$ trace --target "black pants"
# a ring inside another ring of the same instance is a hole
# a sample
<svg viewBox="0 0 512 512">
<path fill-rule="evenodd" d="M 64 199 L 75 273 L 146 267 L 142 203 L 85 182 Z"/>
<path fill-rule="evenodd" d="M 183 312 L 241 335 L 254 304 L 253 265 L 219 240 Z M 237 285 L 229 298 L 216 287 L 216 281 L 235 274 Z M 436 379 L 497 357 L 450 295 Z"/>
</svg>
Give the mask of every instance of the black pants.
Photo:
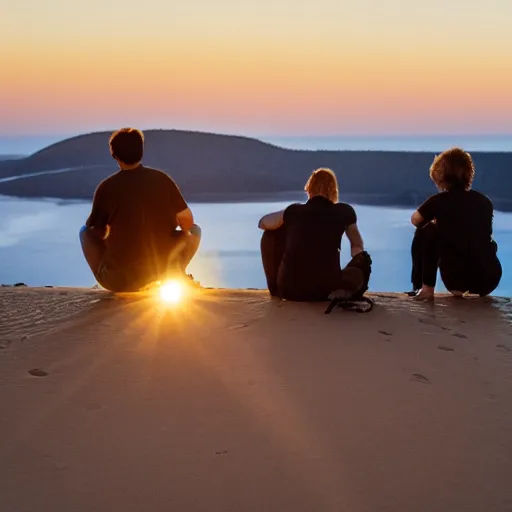
<svg viewBox="0 0 512 512">
<path fill-rule="evenodd" d="M 444 284 L 449 291 L 467 292 L 484 296 L 488 295 L 494 291 L 501 280 L 502 270 L 497 254 L 490 254 L 484 263 L 477 264 L 448 253 L 444 250 L 439 239 L 437 226 L 433 223 L 429 223 L 423 227 L 417 228 L 411 245 L 412 267 L 411 279 L 414 290 L 419 290 L 423 285 L 435 287 L 438 268 Z"/>
<path fill-rule="evenodd" d="M 264 231 L 261 240 L 261 250 L 262 262 L 267 282 L 268 290 L 272 296 L 279 296 L 278 278 L 279 270 L 284 254 L 286 242 L 286 237 L 285 228 L 283 227 L 276 230 L 270 230 Z"/>
<path fill-rule="evenodd" d="M 294 283 L 284 283 L 280 269 L 286 247 L 286 230 L 284 226 L 276 230 L 269 230 L 264 232 L 261 241 L 261 249 L 262 261 L 269 291 L 271 295 L 290 300 L 305 301 L 327 300 L 330 293 L 338 289 L 344 289 L 350 292 L 357 299 L 367 291 L 371 271 L 371 258 L 365 253 L 357 256 L 342 270 L 341 268 L 331 276 L 329 276 L 329 284 L 326 286 L 320 283 L 306 283 L 298 277 Z"/>
</svg>

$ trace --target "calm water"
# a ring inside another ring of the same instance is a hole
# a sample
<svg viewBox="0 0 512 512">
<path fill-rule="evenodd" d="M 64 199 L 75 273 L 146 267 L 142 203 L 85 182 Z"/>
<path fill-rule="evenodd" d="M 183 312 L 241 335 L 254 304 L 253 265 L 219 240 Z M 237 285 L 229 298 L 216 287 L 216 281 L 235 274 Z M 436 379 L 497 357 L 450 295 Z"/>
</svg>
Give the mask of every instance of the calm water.
<svg viewBox="0 0 512 512">
<path fill-rule="evenodd" d="M 92 286 L 95 282 L 82 256 L 77 233 L 90 211 L 90 203 L 60 202 L 52 200 L 24 200 L 0 197 L 0 283 L 9 284 L 23 282 L 35 286 L 47 285 L 64 286 Z M 204 232 L 201 249 L 189 269 L 204 286 L 242 288 L 266 288 L 259 252 L 260 232 L 255 225 L 264 213 L 283 208 L 286 203 L 247 203 L 243 204 L 191 204 L 197 220 Z M 410 265 L 409 250 L 413 229 L 409 221 L 411 212 L 407 210 L 356 205 L 360 229 L 374 262 L 370 288 L 374 291 L 404 291 L 410 288 Z M 500 256 L 504 269 L 504 276 L 496 295 L 512 296 L 512 214 L 496 212 L 495 221 L 495 237 L 500 247 Z M 346 263 L 349 258 L 348 246 L 345 239 L 342 248 L 342 262 Z M 445 290 L 440 284 L 438 290 Z"/>
<path fill-rule="evenodd" d="M 469 151 L 512 151 L 512 134 L 490 134 L 476 135 L 472 134 L 434 135 L 386 135 L 352 136 L 348 135 L 336 136 L 272 136 L 244 134 L 285 148 L 296 149 L 321 150 L 381 150 L 404 151 L 434 151 L 439 152 L 452 146 L 460 146 Z M 15 155 L 21 155 L 30 154 L 43 148 L 48 145 L 77 134 L 68 135 L 15 135 L 9 136 L 0 134 L 0 159 L 2 154 Z"/>
<path fill-rule="evenodd" d="M 293 149 L 324 150 L 346 150 L 415 151 L 440 152 L 450 147 L 457 146 L 462 147 L 469 151 L 481 151 L 485 152 L 502 151 L 508 152 L 512 151 L 512 135 L 479 135 L 467 134 L 455 135 L 417 135 L 339 136 L 310 137 L 304 136 L 285 136 L 263 137 L 262 139 L 282 147 Z"/>
</svg>

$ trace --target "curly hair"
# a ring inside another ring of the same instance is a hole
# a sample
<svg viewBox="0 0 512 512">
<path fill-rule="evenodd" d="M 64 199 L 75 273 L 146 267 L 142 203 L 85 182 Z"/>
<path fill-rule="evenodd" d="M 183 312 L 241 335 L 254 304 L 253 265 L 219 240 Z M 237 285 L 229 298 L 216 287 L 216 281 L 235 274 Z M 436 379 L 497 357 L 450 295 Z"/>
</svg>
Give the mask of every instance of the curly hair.
<svg viewBox="0 0 512 512">
<path fill-rule="evenodd" d="M 471 155 L 460 148 L 454 147 L 436 156 L 430 168 L 430 176 L 432 180 L 440 190 L 447 191 L 457 188 L 466 190 L 470 190 L 475 174 L 475 167 Z"/>
<path fill-rule="evenodd" d="M 320 195 L 325 197 L 334 203 L 338 203 L 338 185 L 335 173 L 330 168 L 320 168 L 312 172 L 305 186 L 305 190 L 311 198 L 312 197 Z"/>
</svg>

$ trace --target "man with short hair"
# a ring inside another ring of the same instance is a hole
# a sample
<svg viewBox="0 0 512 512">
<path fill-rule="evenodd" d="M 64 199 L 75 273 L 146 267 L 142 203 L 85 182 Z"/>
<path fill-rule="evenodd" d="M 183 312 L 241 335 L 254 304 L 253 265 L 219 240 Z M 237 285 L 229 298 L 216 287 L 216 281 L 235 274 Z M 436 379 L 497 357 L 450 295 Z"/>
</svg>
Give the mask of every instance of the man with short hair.
<svg viewBox="0 0 512 512">
<path fill-rule="evenodd" d="M 98 282 L 105 288 L 114 292 L 138 291 L 154 281 L 161 280 L 171 273 L 177 272 L 184 275 L 187 267 L 199 247 L 201 232 L 199 226 L 195 225 L 193 215 L 175 182 L 164 172 L 143 165 L 144 137 L 142 131 L 132 128 L 123 128 L 113 133 L 109 141 L 111 155 L 119 164 L 119 171 L 100 183 L 95 192 L 91 213 L 80 233 L 80 239 L 85 258 Z"/>
</svg>

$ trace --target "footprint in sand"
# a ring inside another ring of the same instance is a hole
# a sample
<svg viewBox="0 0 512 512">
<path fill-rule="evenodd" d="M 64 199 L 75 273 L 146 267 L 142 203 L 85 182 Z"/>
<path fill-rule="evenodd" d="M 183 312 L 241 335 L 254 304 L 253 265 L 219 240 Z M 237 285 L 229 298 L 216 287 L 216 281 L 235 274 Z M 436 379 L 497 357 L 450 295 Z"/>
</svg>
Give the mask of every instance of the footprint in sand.
<svg viewBox="0 0 512 512">
<path fill-rule="evenodd" d="M 414 373 L 413 375 L 412 373 L 410 380 L 414 382 L 422 383 L 426 384 L 430 384 L 430 380 L 422 374 Z"/>
<path fill-rule="evenodd" d="M 386 336 L 386 337 L 384 341 L 388 343 L 391 343 L 391 339 L 389 337 L 393 334 L 386 331 L 382 330 L 377 331 L 384 336 Z"/>
<path fill-rule="evenodd" d="M 439 328 L 444 331 L 450 331 L 450 328 L 440 325 L 437 324 L 432 321 L 420 318 L 419 320 L 418 318 L 418 322 L 422 324 L 431 325 Z"/>
<path fill-rule="evenodd" d="M 239 324 L 232 326 L 228 329 L 232 330 L 236 330 L 243 329 L 249 327 L 249 324 Z"/>
<path fill-rule="evenodd" d="M 445 346 L 439 345 L 437 348 L 440 350 L 449 352 L 453 352 L 454 350 L 453 348 Z"/>
<path fill-rule="evenodd" d="M 41 369 L 35 368 L 37 369 L 32 369 L 28 371 L 29 374 L 33 376 L 40 377 L 44 377 L 48 375 L 49 374 L 45 371 Z"/>
<path fill-rule="evenodd" d="M 454 337 L 456 337 L 462 339 L 468 339 L 468 335 L 467 337 L 466 335 L 459 333 L 456 332 L 451 335 Z"/>
<path fill-rule="evenodd" d="M 508 346 L 501 344 L 500 344 L 496 346 L 500 351 L 504 352 L 509 353 L 512 351 Z"/>
</svg>

